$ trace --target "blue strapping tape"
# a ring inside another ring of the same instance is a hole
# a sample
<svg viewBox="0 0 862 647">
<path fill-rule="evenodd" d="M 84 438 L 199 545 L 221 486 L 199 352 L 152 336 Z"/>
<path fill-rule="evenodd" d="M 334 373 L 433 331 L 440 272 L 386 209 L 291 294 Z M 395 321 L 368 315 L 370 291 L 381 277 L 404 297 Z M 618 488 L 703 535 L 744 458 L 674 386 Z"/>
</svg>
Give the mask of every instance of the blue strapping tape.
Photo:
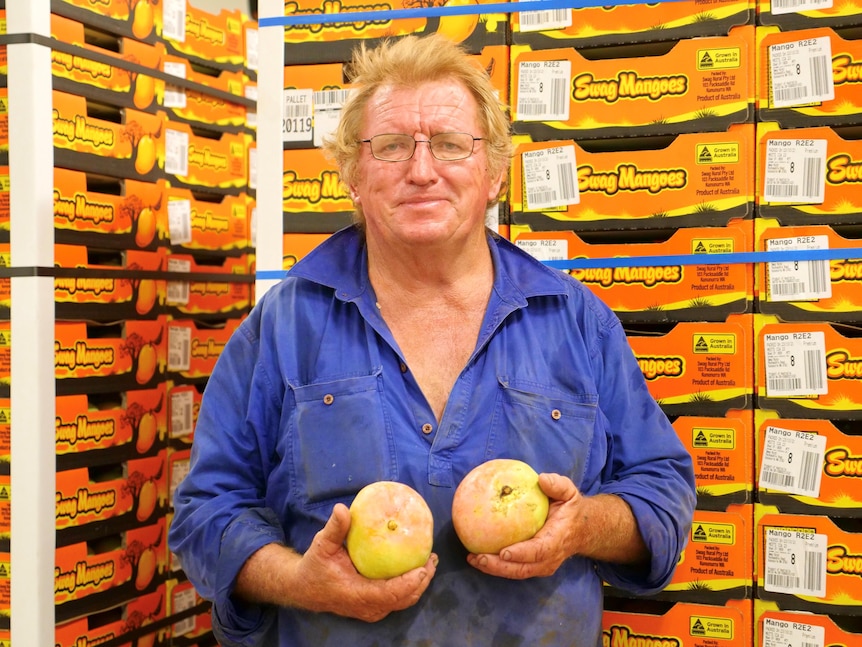
<svg viewBox="0 0 862 647">
<path fill-rule="evenodd" d="M 529 0 L 522 2 L 506 2 L 470 5 L 424 7 L 413 9 L 399 9 L 364 11 L 347 11 L 324 14 L 294 14 L 287 16 L 260 17 L 258 21 L 258 27 L 311 25 L 358 22 L 386 22 L 391 20 L 400 19 L 499 13 L 516 13 L 530 11 L 544 11 L 556 9 L 576 9 L 592 7 L 606 7 L 624 5 L 648 4 L 646 0 Z"/>
</svg>

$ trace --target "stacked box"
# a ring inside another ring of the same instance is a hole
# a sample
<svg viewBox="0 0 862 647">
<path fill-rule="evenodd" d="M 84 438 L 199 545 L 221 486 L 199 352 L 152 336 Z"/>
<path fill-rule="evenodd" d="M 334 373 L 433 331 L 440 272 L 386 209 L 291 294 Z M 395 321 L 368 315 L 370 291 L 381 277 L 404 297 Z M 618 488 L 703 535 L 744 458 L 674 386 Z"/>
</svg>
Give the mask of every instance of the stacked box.
<svg viewBox="0 0 862 647">
<path fill-rule="evenodd" d="M 246 64 L 245 34 L 248 21 L 239 10 L 221 10 L 218 15 L 196 6 L 187 1 L 165 2 L 161 12 L 155 13 L 155 31 L 164 43 L 169 53 L 188 60 L 217 66 L 224 69 L 243 70 Z"/>
<path fill-rule="evenodd" d="M 858 618 L 846 617 L 836 618 L 827 614 L 801 611 L 781 611 L 776 603 L 755 599 L 754 611 L 755 617 L 755 647 L 769 647 L 789 644 L 810 645 L 856 645 L 862 638 L 862 626 Z"/>
<path fill-rule="evenodd" d="M 54 13 L 106 31 L 149 43 L 157 42 L 155 24 L 161 14 L 163 3 L 156 0 L 140 0 L 133 4 L 125 0 L 57 0 L 51 8 Z"/>
</svg>

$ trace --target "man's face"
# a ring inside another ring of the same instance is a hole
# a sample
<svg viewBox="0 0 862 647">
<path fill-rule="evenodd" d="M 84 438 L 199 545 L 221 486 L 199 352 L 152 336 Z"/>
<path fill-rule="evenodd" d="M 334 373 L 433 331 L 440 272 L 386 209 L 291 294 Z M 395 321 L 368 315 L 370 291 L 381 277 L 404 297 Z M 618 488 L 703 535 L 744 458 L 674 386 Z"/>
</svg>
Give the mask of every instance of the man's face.
<svg viewBox="0 0 862 647">
<path fill-rule="evenodd" d="M 427 143 L 417 143 L 412 159 L 395 162 L 374 159 L 369 144 L 362 144 L 356 182 L 349 188 L 364 214 L 368 236 L 386 245 L 432 245 L 475 235 L 483 230 L 486 204 L 498 196 L 503 176 L 491 180 L 488 175 L 484 141 L 476 141 L 470 158 L 454 161 L 443 161 L 434 158 Z M 375 135 L 401 133 L 422 141 L 440 133 L 460 132 L 482 137 L 477 116 L 478 107 L 474 98 L 461 84 L 442 81 L 423 85 L 418 88 L 382 87 L 367 105 L 361 139 L 369 139 Z"/>
</svg>

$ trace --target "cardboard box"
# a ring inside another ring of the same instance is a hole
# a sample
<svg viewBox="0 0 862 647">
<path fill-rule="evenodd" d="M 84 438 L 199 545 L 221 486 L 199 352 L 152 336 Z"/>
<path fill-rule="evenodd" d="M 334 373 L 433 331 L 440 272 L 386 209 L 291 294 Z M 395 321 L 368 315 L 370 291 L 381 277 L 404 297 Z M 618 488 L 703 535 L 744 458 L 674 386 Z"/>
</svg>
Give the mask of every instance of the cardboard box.
<svg viewBox="0 0 862 647">
<path fill-rule="evenodd" d="M 0 320 L 9 320 L 11 315 L 11 277 L 0 277 Z M 4 242 L 0 244 L 0 269 L 11 268 L 11 248 L 9 243 Z"/>
<path fill-rule="evenodd" d="M 0 398 L 9 397 L 9 390 L 11 382 L 11 322 L 8 320 L 0 320 Z"/>
<path fill-rule="evenodd" d="M 166 191 L 169 220 L 169 247 L 171 253 L 184 253 L 211 252 L 215 255 L 240 255 L 249 251 L 251 235 L 250 226 L 250 213 L 254 202 L 247 194 L 233 195 L 225 195 L 197 192 L 187 189 L 170 186 Z"/>
<path fill-rule="evenodd" d="M 737 124 L 723 132 L 693 133 L 667 138 L 634 138 L 612 141 L 578 142 L 571 140 L 533 142 L 524 136 L 515 136 L 516 150 L 512 159 L 509 201 L 511 224 L 526 226 L 535 231 L 562 229 L 581 231 L 631 230 L 724 226 L 736 219 L 751 219 L 754 215 L 754 124 Z"/>
<path fill-rule="evenodd" d="M 757 30 L 757 58 L 758 62 L 757 121 L 774 121 L 785 127 L 858 125 L 862 119 L 862 87 L 859 83 L 858 69 L 862 60 L 862 40 L 848 40 L 832 29 L 823 27 L 782 32 L 776 27 L 759 26 Z"/>
<path fill-rule="evenodd" d="M 572 47 L 590 47 L 671 40 L 707 36 L 725 35 L 732 27 L 754 23 L 756 1 L 752 0 L 709 0 L 705 2 L 694 0 L 679 0 L 671 3 L 589 6 L 539 11 L 512 12 L 510 20 L 513 44 L 527 45 L 536 50 L 563 46 Z"/>
<path fill-rule="evenodd" d="M 127 250 L 139 249 L 154 250 L 165 244 L 168 237 L 167 211 L 164 207 L 166 186 L 164 179 L 153 182 L 140 182 L 132 179 L 112 178 L 54 167 L 54 217 L 55 239 L 57 243 Z"/>
<path fill-rule="evenodd" d="M 656 241 L 625 241 L 618 235 L 616 242 L 592 243 L 571 231 L 529 232 L 516 225 L 511 226 L 511 235 L 516 245 L 541 260 L 607 259 L 608 266 L 566 270 L 607 304 L 625 322 L 725 321 L 730 314 L 742 314 L 753 311 L 754 287 L 753 268 L 749 264 L 735 263 L 708 264 L 708 255 L 716 253 L 748 252 L 752 250 L 751 221 L 736 221 L 727 227 L 676 229 L 669 238 Z M 701 264 L 683 264 L 678 258 L 693 255 L 702 256 Z M 631 258 L 631 264 L 623 264 L 621 259 Z"/>
<path fill-rule="evenodd" d="M 758 264 L 758 308 L 760 313 L 773 315 L 782 321 L 820 321 L 852 323 L 862 321 L 862 254 L 857 251 L 854 258 L 840 258 L 831 260 L 791 261 Z M 832 227 L 825 225 L 782 227 L 774 220 L 758 219 L 756 223 L 758 231 L 758 249 L 765 250 L 823 249 L 836 250 L 862 247 L 859 241 L 842 236 Z"/>
<path fill-rule="evenodd" d="M 161 625 L 166 615 L 166 585 L 162 584 L 158 589 L 148 594 L 133 598 L 126 603 L 99 613 L 58 624 L 55 630 L 55 647 L 81 647 L 94 646 L 128 637 L 128 642 L 120 644 L 117 647 L 167 647 L 170 637 L 168 627 L 149 631 L 148 626 L 156 624 Z"/>
<path fill-rule="evenodd" d="M 353 222 L 354 206 L 347 187 L 341 182 L 340 174 L 332 163 L 319 148 L 285 150 L 283 154 L 283 232 L 288 233 L 332 233 Z"/>
<path fill-rule="evenodd" d="M 603 629 L 602 646 L 607 647 L 649 646 L 662 647 L 736 647 L 752 644 L 752 600 L 732 600 L 723 605 L 714 605 L 680 602 L 671 605 L 650 603 L 644 600 L 622 600 L 606 599 L 602 619 Z"/>
<path fill-rule="evenodd" d="M 283 269 L 288 270 L 312 250 L 327 239 L 330 234 L 324 233 L 285 233 L 283 236 Z"/>
<path fill-rule="evenodd" d="M 769 647 L 781 645 L 844 645 L 848 646 L 860 644 L 862 640 L 862 627 L 858 617 L 844 616 L 831 616 L 823 614 L 799 611 L 782 611 L 775 602 L 754 600 L 755 622 L 755 647 Z"/>
<path fill-rule="evenodd" d="M 4 87 L 0 87 L 0 152 L 8 154 L 9 148 L 9 111 L 8 88 Z"/>
<path fill-rule="evenodd" d="M 755 549 L 758 599 L 775 602 L 782 610 L 798 610 L 829 614 L 862 615 L 862 591 L 859 586 L 860 558 L 862 551 L 862 523 L 859 519 L 839 519 L 817 515 L 780 514 L 773 508 L 756 504 L 756 526 Z"/>
<path fill-rule="evenodd" d="M 155 14 L 155 29 L 170 54 L 231 70 L 241 70 L 245 67 L 246 55 L 244 39 L 246 20 L 239 9 L 222 9 L 217 13 L 210 12 L 196 6 L 186 0 L 183 7 L 183 2 L 173 2 L 168 7 L 169 11 L 163 10 Z"/>
<path fill-rule="evenodd" d="M 11 461 L 11 400 L 7 397 L 0 397 L 0 474 L 9 474 Z"/>
<path fill-rule="evenodd" d="M 166 384 L 160 384 L 152 389 L 138 389 L 114 393 L 66 395 L 55 398 L 55 425 L 57 466 L 60 471 L 83 465 L 112 463 L 155 454 L 165 448 L 168 434 Z"/>
<path fill-rule="evenodd" d="M 672 424 L 682 442 L 691 455 L 694 466 L 697 497 L 697 508 L 701 510 L 726 511 L 730 505 L 754 503 L 754 412 L 749 409 L 728 411 L 724 417 L 690 416 L 678 416 Z"/>
<path fill-rule="evenodd" d="M 251 307 L 251 279 L 249 275 L 249 262 L 246 256 L 231 257 L 206 256 L 200 254 L 169 254 L 167 261 L 168 274 L 167 291 L 167 311 L 169 315 L 180 318 L 189 317 L 199 318 L 208 315 L 216 315 L 220 318 L 239 316 L 247 313 Z M 180 273 L 185 275 L 182 280 L 171 280 L 171 273 Z M 232 281 L 232 277 L 246 277 L 250 280 Z"/>
<path fill-rule="evenodd" d="M 155 25 L 157 17 L 161 20 L 161 14 L 164 3 L 158 0 L 141 0 L 133 5 L 127 0 L 57 0 L 52 7 L 52 12 L 110 32 L 148 42 L 156 42 Z"/>
<path fill-rule="evenodd" d="M 669 330 L 637 329 L 635 325 L 627 325 L 626 330 L 629 343 L 645 377 L 649 391 L 668 415 L 696 415 L 723 416 L 730 410 L 751 408 L 754 392 L 752 365 L 752 315 L 733 315 L 725 322 L 683 322 L 674 324 Z"/>
<path fill-rule="evenodd" d="M 56 321 L 54 342 L 56 388 L 57 395 L 115 391 L 143 388 L 153 388 L 164 380 L 167 355 L 166 319 L 162 317 L 156 320 L 130 320 L 115 324 L 97 324 L 80 321 Z"/>
<path fill-rule="evenodd" d="M 0 165 L 0 241 L 8 241 L 11 221 L 10 200 L 10 189 L 11 183 L 9 175 L 9 167 L 6 165 Z"/>
<path fill-rule="evenodd" d="M 205 131 L 199 128 L 193 129 L 188 123 L 168 122 L 165 125 L 165 152 L 164 175 L 169 181 L 171 185 L 215 193 L 235 192 L 248 186 L 249 177 L 248 160 L 248 147 L 250 136 L 244 133 Z"/>
<path fill-rule="evenodd" d="M 820 224 L 845 225 L 862 223 L 862 208 L 857 197 L 862 163 L 862 140 L 850 137 L 851 129 L 821 126 L 780 129 L 776 122 L 758 123 L 758 163 L 756 193 L 758 217 L 777 219 L 782 225 L 815 225 Z"/>
<path fill-rule="evenodd" d="M 755 315 L 755 378 L 758 408 L 776 411 L 781 417 L 820 418 L 840 420 L 853 420 L 862 418 L 862 384 L 860 380 L 862 356 L 862 341 L 856 335 L 855 330 L 824 322 L 781 323 L 769 315 Z"/>
<path fill-rule="evenodd" d="M 858 480 L 862 473 L 862 441 L 858 422 L 838 423 L 824 419 L 779 418 L 774 412 L 758 410 L 756 415 L 757 425 L 757 451 L 755 462 L 757 473 L 757 501 L 775 507 L 779 512 L 797 514 L 820 514 L 832 517 L 862 517 L 862 494 L 858 487 Z"/>
<path fill-rule="evenodd" d="M 226 70 L 192 63 L 185 58 L 167 55 L 161 63 L 160 69 L 166 73 L 183 78 L 197 87 L 190 87 L 166 83 L 161 104 L 170 121 L 202 125 L 208 128 L 222 128 L 226 130 L 236 131 L 246 125 L 245 84 L 245 74 L 240 70 Z M 233 101 L 226 95 L 234 95 L 237 99 Z"/>
<path fill-rule="evenodd" d="M 402 0 L 370 5 L 359 0 L 335 0 L 327 3 L 316 0 L 296 0 L 285 4 L 284 16 L 308 14 L 312 15 L 355 12 L 373 12 L 372 16 L 353 22 L 342 21 L 326 24 L 285 25 L 284 29 L 285 47 L 285 60 L 298 64 L 315 63 L 349 62 L 355 48 L 364 43 L 371 48 L 386 38 L 411 34 L 420 35 L 439 31 L 461 45 L 470 53 L 476 53 L 489 45 L 503 45 L 507 43 L 508 15 L 504 13 L 493 13 L 390 19 L 387 12 L 394 10 L 416 9 L 418 5 Z M 443 2 L 432 2 L 425 6 L 441 6 Z M 491 0 L 480 0 L 479 4 L 488 4 Z"/>
<path fill-rule="evenodd" d="M 11 476 L 8 474 L 0 474 L 0 551 L 8 552 L 10 550 L 11 532 L 11 495 L 12 491 Z"/>
<path fill-rule="evenodd" d="M 165 448 L 155 456 L 131 459 L 121 463 L 78 468 L 57 472 L 55 512 L 59 544 L 68 544 L 128 528 L 153 523 L 164 516 L 167 506 L 168 492 L 167 453 Z"/>
<path fill-rule="evenodd" d="M 55 591 L 55 615 L 57 624 L 88 614 L 113 608 L 121 604 L 157 591 L 164 584 L 167 534 L 164 517 L 151 525 L 90 541 L 61 546 L 56 549 L 54 585 Z"/>
<path fill-rule="evenodd" d="M 725 36 L 686 39 L 625 49 L 623 53 L 610 49 L 602 53 L 591 50 L 589 59 L 580 49 L 567 48 L 533 51 L 523 46 L 511 46 L 511 104 L 513 108 L 513 128 L 516 133 L 530 135 L 534 141 L 571 138 L 586 139 L 726 131 L 731 124 L 753 122 L 755 102 L 754 66 L 755 60 L 753 25 L 734 28 Z"/>
<path fill-rule="evenodd" d="M 83 96 L 112 105 L 146 111 L 155 111 L 158 107 L 166 85 L 161 78 L 143 73 L 142 69 L 159 70 L 166 51 L 162 45 L 144 43 L 132 38 L 120 37 L 86 28 L 83 23 L 51 13 L 51 37 L 62 44 L 51 50 L 53 85 L 59 91 Z"/>
<path fill-rule="evenodd" d="M 176 640 L 183 639 L 185 644 L 189 641 L 212 632 L 212 625 L 210 607 L 209 603 L 199 596 L 189 581 L 168 580 L 168 589 L 169 616 L 176 616 L 180 614 L 191 614 L 176 622 L 171 625 L 171 635 Z M 197 609 L 198 613 L 193 612 Z"/>
<path fill-rule="evenodd" d="M 814 9 L 815 4 L 808 4 L 808 8 L 803 8 L 802 4 L 792 2 L 788 3 L 769 0 L 757 0 L 757 17 L 759 25 L 777 26 L 784 31 L 797 30 L 821 26 L 832 27 L 842 27 L 858 25 L 862 24 L 862 7 L 853 3 L 818 3 Z"/>
<path fill-rule="evenodd" d="M 167 374 L 168 378 L 178 384 L 193 383 L 206 380 L 211 373 L 219 356 L 228 340 L 244 318 L 244 316 L 216 321 L 200 321 L 192 319 L 180 319 L 172 318 L 167 325 L 168 351 Z"/>
<path fill-rule="evenodd" d="M 147 113 L 127 108 L 112 108 L 103 104 L 95 104 L 80 96 L 53 91 L 53 134 L 55 165 L 114 177 L 127 178 L 153 182 L 162 176 L 165 163 L 164 132 L 164 115 Z"/>
<path fill-rule="evenodd" d="M 164 313 L 166 293 L 166 280 L 153 278 L 165 269 L 165 250 L 149 251 L 100 250 L 79 245 L 54 245 L 54 267 L 71 271 L 59 273 L 54 279 L 55 313 L 56 319 L 100 321 L 115 321 L 125 319 L 153 319 Z"/>
</svg>

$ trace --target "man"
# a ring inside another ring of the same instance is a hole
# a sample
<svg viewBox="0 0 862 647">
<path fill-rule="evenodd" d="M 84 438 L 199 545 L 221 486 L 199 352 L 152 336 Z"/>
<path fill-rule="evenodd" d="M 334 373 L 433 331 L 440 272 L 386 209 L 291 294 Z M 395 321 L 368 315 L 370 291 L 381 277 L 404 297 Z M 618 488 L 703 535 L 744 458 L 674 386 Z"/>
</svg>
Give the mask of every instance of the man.
<svg viewBox="0 0 862 647">
<path fill-rule="evenodd" d="M 609 309 L 569 276 L 546 267 L 484 228 L 485 211 L 503 195 L 511 147 L 508 121 L 484 72 L 448 40 L 408 37 L 356 55 L 353 66 L 359 88 L 343 110 L 338 131 L 328 145 L 356 204 L 358 225 L 338 232 L 296 265 L 285 280 L 266 294 L 227 345 L 208 383 L 197 424 L 190 472 L 177 491 L 170 543 L 200 594 L 214 601 L 214 625 L 221 647 L 327 645 L 561 645 L 591 647 L 601 644 L 602 580 L 637 593 L 655 592 L 667 584 L 686 538 L 695 501 L 691 460 L 648 391 L 620 325 Z M 540 485 L 553 501 L 546 525 L 533 539 L 505 548 L 497 555 L 466 555 L 451 523 L 451 500 L 459 481 L 476 465 L 494 457 L 520 458 L 541 473 Z M 343 545 L 350 522 L 348 506 L 362 485 L 379 480 L 398 480 L 421 492 L 435 519 L 434 553 L 424 566 L 390 580 L 367 580 L 355 571 Z"/>
</svg>

